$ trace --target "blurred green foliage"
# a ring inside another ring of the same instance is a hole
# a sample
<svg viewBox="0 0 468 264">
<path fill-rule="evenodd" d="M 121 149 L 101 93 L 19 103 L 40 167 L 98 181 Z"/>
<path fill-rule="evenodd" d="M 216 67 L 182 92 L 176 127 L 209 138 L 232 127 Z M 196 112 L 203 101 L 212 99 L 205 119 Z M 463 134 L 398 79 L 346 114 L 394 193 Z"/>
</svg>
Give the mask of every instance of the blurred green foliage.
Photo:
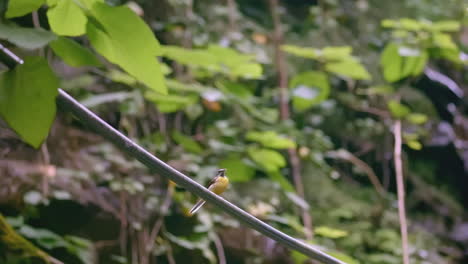
<svg viewBox="0 0 468 264">
<path fill-rule="evenodd" d="M 295 237 L 306 238 L 299 208 L 307 210 L 313 219 L 314 238 L 308 243 L 348 263 L 401 263 L 401 246 L 392 160 L 392 122 L 397 119 L 403 121 L 404 158 L 407 193 L 411 263 L 461 263 L 467 246 L 449 234 L 465 217 L 461 198 L 451 191 L 459 186 L 448 180 L 429 154 L 442 118 L 435 102 L 430 100 L 414 83 L 423 78 L 426 66 L 436 67 L 461 82 L 466 81 L 466 0 L 432 1 L 426 0 L 382 1 L 368 0 L 280 1 L 279 14 L 284 35 L 280 53 L 284 51 L 288 80 L 287 95 L 291 113 L 287 120 L 280 120 L 277 81 L 274 27 L 267 1 L 202 1 L 180 0 L 150 1 L 50 0 L 46 1 L 10 0 L 0 24 L 0 39 L 21 54 L 39 53 L 47 57 L 25 57 L 25 64 L 0 75 L 0 115 L 30 145 L 38 148 L 48 135 L 51 121 L 55 117 L 53 99 L 59 86 L 161 159 L 200 182 L 208 182 L 219 168 L 226 168 L 232 185 L 224 197 L 257 217 Z M 68 117 L 60 115 L 46 142 L 55 171 L 45 192 L 42 180 L 33 175 L 48 174 L 26 162 L 26 175 L 11 183 L 11 188 L 18 186 L 19 206 L 10 199 L 11 193 L 0 190 L 0 209 L 21 217 L 7 219 L 17 232 L 49 254 L 72 263 L 219 263 L 224 258 L 230 263 L 310 263 L 300 253 L 287 251 L 207 204 L 194 218 L 186 217 L 196 198 L 122 154 Z M 299 158 L 305 198 L 296 193 L 288 151 L 294 151 Z M 7 263 L 28 263 L 25 257 L 12 251 L 0 256 Z M 37 11 L 42 28 L 32 27 L 30 11 Z M 373 173 L 385 190 L 379 195 L 370 178 Z M 346 149 L 348 159 L 336 156 L 340 149 Z M 26 160 L 28 156 L 22 152 L 11 156 Z M 9 172 L 0 182 L 19 175 Z"/>
</svg>

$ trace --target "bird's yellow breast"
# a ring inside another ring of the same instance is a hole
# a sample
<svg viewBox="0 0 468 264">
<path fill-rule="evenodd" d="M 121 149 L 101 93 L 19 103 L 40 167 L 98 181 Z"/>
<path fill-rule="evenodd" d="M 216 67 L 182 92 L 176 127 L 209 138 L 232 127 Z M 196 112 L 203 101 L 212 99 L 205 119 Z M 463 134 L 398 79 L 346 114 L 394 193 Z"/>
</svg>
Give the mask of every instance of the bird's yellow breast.
<svg viewBox="0 0 468 264">
<path fill-rule="evenodd" d="M 215 183 L 212 184 L 209 188 L 211 191 L 218 195 L 224 192 L 227 188 L 229 184 L 229 181 L 227 177 L 218 177 L 218 179 L 216 179 Z"/>
</svg>

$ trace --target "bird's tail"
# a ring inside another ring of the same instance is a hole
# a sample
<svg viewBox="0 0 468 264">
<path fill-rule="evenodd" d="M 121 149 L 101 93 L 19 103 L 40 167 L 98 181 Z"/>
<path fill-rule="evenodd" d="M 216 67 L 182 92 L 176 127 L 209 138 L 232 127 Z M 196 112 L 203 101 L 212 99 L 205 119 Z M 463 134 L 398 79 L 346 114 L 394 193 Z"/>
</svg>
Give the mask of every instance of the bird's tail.
<svg viewBox="0 0 468 264">
<path fill-rule="evenodd" d="M 199 200 L 192 208 L 189 212 L 189 215 L 192 215 L 196 213 L 205 203 L 205 201 L 203 200 Z"/>
</svg>

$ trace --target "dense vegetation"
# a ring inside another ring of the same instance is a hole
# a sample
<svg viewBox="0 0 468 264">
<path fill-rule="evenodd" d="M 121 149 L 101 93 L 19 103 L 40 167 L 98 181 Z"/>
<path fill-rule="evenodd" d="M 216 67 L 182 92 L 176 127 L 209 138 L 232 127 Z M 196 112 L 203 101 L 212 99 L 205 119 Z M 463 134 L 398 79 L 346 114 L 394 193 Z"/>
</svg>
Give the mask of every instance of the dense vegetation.
<svg viewBox="0 0 468 264">
<path fill-rule="evenodd" d="M 83 0 L 12 0 L 0 2 L 0 43 L 25 61 L 13 70 L 0 64 L 0 263 L 216 263 L 312 263 L 299 253 L 292 252 L 243 225 L 209 204 L 191 218 L 186 214 L 198 198 L 144 167 L 56 106 L 55 101 L 59 87 L 162 160 L 201 183 L 209 182 L 218 168 L 226 168 L 231 185 L 224 197 L 270 225 L 309 243 L 347 263 L 403 263 L 407 252 L 410 263 L 464 263 L 468 258 L 467 205 L 468 145 L 467 94 L 468 4 L 465 0 L 432 1 L 428 0 L 381 1 L 374 0 L 262 1 L 232 0 L 219 1 L 165 0 L 155 1 Z"/>
</svg>

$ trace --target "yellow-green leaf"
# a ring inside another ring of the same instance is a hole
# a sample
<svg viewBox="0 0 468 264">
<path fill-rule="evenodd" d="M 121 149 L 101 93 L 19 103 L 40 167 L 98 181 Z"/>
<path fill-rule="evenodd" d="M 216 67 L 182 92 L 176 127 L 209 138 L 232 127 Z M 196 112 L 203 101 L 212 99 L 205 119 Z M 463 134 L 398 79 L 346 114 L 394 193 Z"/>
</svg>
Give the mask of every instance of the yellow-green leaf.
<svg viewBox="0 0 468 264">
<path fill-rule="evenodd" d="M 260 132 L 256 131 L 252 131 L 247 133 L 246 138 L 249 140 L 258 142 L 261 144 L 266 147 L 280 149 L 293 148 L 297 147 L 296 146 L 295 142 L 290 139 L 280 135 L 273 131 L 268 131 Z"/>
<path fill-rule="evenodd" d="M 66 36 L 78 36 L 83 35 L 86 31 L 86 27 L 87 19 L 84 13 L 80 7 L 72 0 L 59 0 L 55 6 L 48 8 L 47 15 L 50 26 L 53 32 L 59 35 Z"/>
<path fill-rule="evenodd" d="M 9 0 L 8 3 L 8 7 L 5 16 L 6 18 L 10 18 L 19 17 L 27 14 L 38 9 L 40 7 L 45 3 L 45 0 Z"/>
<path fill-rule="evenodd" d="M 55 99 L 58 93 L 59 81 L 50 68 L 46 60 L 41 57 L 26 57 L 24 64 L 20 65 L 15 68 L 0 75 L 0 114 L 3 118 L 21 137 L 26 142 L 36 148 L 40 145 L 47 136 L 50 128 L 55 117 L 56 107 Z"/>
</svg>

